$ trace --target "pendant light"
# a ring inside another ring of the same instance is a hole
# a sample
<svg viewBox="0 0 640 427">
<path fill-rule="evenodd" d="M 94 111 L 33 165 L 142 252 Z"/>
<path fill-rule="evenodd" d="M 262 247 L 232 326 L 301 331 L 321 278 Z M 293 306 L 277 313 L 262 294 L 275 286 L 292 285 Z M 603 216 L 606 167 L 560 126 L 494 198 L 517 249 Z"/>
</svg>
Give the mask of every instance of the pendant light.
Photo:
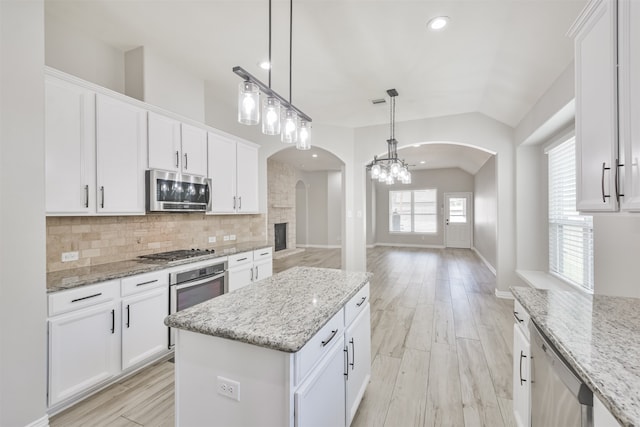
<svg viewBox="0 0 640 427">
<path fill-rule="evenodd" d="M 271 40 L 272 2 L 269 0 L 269 54 L 268 85 L 266 85 L 239 66 L 233 67 L 233 72 L 245 80 L 239 85 L 238 100 L 238 121 L 243 124 L 252 125 L 260 123 L 260 110 L 262 110 L 262 132 L 267 135 L 281 135 L 282 142 L 290 144 L 296 143 L 296 149 L 305 150 L 311 149 L 311 118 L 292 104 L 292 58 L 293 0 L 290 0 L 290 24 L 289 29 L 290 33 L 289 54 L 289 100 L 285 99 L 271 88 Z M 262 91 L 262 103 L 260 103 L 260 91 Z"/>
<path fill-rule="evenodd" d="M 371 173 L 371 180 L 377 180 L 381 183 L 392 185 L 397 181 L 407 184 L 411 184 L 411 174 L 409 171 L 409 165 L 405 161 L 398 158 L 397 149 L 397 141 L 395 138 L 395 98 L 399 93 L 394 89 L 390 89 L 386 91 L 390 98 L 390 137 L 387 141 L 387 145 L 388 152 L 386 157 L 382 157 L 374 156 L 374 158 L 366 167 Z"/>
</svg>

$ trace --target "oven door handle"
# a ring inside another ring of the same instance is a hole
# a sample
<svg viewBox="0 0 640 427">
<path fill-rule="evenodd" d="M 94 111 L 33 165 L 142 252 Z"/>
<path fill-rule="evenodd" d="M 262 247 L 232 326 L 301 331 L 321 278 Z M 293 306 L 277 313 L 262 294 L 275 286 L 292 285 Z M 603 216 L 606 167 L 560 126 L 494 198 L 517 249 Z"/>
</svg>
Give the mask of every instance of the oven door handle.
<svg viewBox="0 0 640 427">
<path fill-rule="evenodd" d="M 196 280 L 185 282 L 184 283 L 171 285 L 173 287 L 177 290 L 179 290 L 191 287 L 200 285 L 207 282 L 218 279 L 226 275 L 226 271 L 216 275 L 204 277 L 205 278 L 199 278 Z"/>
</svg>

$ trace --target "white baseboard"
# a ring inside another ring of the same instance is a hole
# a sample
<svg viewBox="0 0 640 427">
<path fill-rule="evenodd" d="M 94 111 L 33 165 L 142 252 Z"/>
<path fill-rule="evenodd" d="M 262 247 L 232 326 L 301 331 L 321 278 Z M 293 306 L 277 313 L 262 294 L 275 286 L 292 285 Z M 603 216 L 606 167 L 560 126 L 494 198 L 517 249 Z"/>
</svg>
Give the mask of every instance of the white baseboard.
<svg viewBox="0 0 640 427">
<path fill-rule="evenodd" d="M 25 427 L 49 427 L 49 419 L 48 415 L 44 415 L 44 416 L 37 420 L 31 423 L 26 425 Z"/>
<path fill-rule="evenodd" d="M 296 245 L 296 247 L 305 248 L 311 248 L 330 249 L 338 249 L 343 247 L 340 245 L 320 245 L 308 244 L 306 245 Z"/>
<path fill-rule="evenodd" d="M 423 245 L 413 244 L 391 243 L 382 243 L 378 242 L 374 246 L 396 247 L 403 247 L 418 248 L 439 249 L 444 249 L 445 247 L 446 246 L 440 245 Z"/>
<path fill-rule="evenodd" d="M 503 299 L 506 299 L 513 300 L 514 298 L 511 292 L 509 291 L 501 291 L 497 289 L 496 288 L 495 293 L 496 297 Z"/>
<path fill-rule="evenodd" d="M 492 273 L 495 277 L 496 275 L 496 270 L 482 255 L 475 247 L 473 247 L 471 248 Z"/>
</svg>

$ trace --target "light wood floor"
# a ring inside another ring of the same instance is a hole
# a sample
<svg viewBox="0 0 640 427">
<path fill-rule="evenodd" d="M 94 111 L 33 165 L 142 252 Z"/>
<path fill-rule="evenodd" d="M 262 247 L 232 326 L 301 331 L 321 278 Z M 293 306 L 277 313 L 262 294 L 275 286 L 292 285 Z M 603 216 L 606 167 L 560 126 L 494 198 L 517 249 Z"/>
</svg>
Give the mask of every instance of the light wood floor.
<svg viewBox="0 0 640 427">
<path fill-rule="evenodd" d="M 453 249 L 374 248 L 368 251 L 368 269 L 375 274 L 371 282 L 372 326 L 372 378 L 352 426 L 409 426 L 513 426 L 511 398 L 512 319 L 511 314 L 512 302 L 494 297 L 495 278 L 471 250 Z M 173 426 L 174 411 L 173 363 L 160 362 L 123 381 L 112 386 L 50 419 L 50 426 Z M 308 249 L 301 253 L 274 261 L 274 273 L 296 265 L 302 265 L 341 268 L 340 250 Z"/>
</svg>

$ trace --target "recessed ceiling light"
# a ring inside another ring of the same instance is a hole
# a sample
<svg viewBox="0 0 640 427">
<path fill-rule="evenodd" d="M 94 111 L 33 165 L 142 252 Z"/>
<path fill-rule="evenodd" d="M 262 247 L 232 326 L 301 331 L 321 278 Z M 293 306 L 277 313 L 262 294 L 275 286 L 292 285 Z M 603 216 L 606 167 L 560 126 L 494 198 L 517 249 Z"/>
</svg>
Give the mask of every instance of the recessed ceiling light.
<svg viewBox="0 0 640 427">
<path fill-rule="evenodd" d="M 314 154 L 316 153 L 312 154 L 313 159 L 314 158 L 317 158 L 318 156 L 318 154 Z"/>
<path fill-rule="evenodd" d="M 271 65 L 268 60 L 267 62 L 266 60 L 258 63 L 258 65 L 261 69 L 265 70 L 269 70 L 271 67 Z"/>
<path fill-rule="evenodd" d="M 438 31 L 443 29 L 448 25 L 449 21 L 449 17 L 443 16 L 437 16 L 439 17 L 435 17 L 428 21 L 427 26 L 430 30 L 434 31 Z"/>
<path fill-rule="evenodd" d="M 419 162 L 421 163 L 419 164 L 424 164 L 427 162 L 423 160 Z"/>
</svg>

